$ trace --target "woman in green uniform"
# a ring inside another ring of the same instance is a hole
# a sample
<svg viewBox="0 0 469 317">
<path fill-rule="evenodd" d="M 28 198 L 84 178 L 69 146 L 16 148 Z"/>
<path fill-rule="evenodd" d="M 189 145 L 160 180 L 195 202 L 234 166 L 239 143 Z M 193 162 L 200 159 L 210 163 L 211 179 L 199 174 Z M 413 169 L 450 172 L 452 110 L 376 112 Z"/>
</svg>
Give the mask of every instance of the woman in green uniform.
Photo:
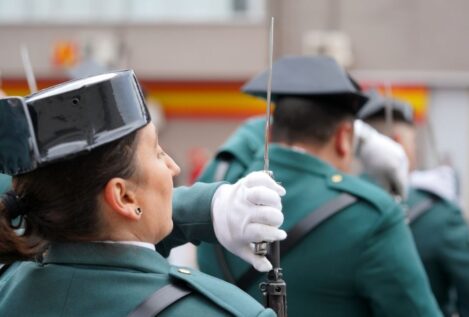
<svg viewBox="0 0 469 317">
<path fill-rule="evenodd" d="M 181 189 L 177 196 L 180 200 L 172 216 L 173 178 L 180 169 L 160 147 L 154 126 L 149 121 L 149 116 L 133 71 L 123 71 L 89 78 L 57 86 L 26 98 L 1 99 L 0 120 L 12 124 L 1 128 L 0 151 L 14 145 L 15 151 L 1 152 L 10 154 L 0 157 L 0 171 L 13 176 L 13 189 L 2 198 L 0 206 L 0 263 L 6 263 L 0 276 L 0 316 L 202 316 L 274 316 L 273 311 L 263 307 L 236 287 L 194 270 L 171 267 L 155 248 L 164 254 L 173 246 L 195 239 L 208 240 L 224 236 L 215 234 L 210 217 L 203 216 L 200 209 L 210 201 L 215 187 L 201 184 L 199 191 L 205 190 L 206 194 L 196 195 L 189 189 Z M 277 213 L 282 189 L 267 177 L 255 175 L 234 186 L 246 196 L 264 197 L 260 204 L 251 206 L 254 214 L 262 216 L 262 212 Z M 274 240 L 285 232 L 263 228 Z M 234 196 L 230 186 L 216 196 Z M 214 219 L 231 225 L 224 217 L 211 215 Z M 226 233 L 224 237 L 234 249 L 238 248 Z M 270 181 L 273 190 L 258 190 Z M 254 233 L 246 239 L 257 239 Z M 245 231 L 256 231 L 247 226 Z"/>
</svg>

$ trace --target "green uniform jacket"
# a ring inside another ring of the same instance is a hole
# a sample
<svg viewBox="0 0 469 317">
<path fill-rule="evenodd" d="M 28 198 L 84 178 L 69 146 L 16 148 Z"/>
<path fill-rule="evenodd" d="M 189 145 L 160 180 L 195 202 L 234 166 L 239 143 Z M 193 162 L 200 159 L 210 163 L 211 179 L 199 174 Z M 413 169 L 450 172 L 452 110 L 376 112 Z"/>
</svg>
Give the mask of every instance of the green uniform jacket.
<svg viewBox="0 0 469 317">
<path fill-rule="evenodd" d="M 274 311 L 264 309 L 259 303 L 234 286 L 195 270 L 181 270 L 170 266 L 160 254 L 149 249 L 131 245 L 100 243 L 70 243 L 64 244 L 52 243 L 41 263 L 29 262 L 16 262 L 0 278 L 0 316 L 42 316 L 85 317 L 126 316 L 150 295 L 174 279 L 188 284 L 193 292 L 164 310 L 159 316 L 257 316 L 262 317 L 275 316 Z M 175 232 L 156 248 L 165 250 L 183 240 L 184 236 L 202 240 L 211 230 L 210 211 L 211 195 L 218 185 L 198 184 L 191 189 L 185 188 L 176 191 L 175 198 L 185 195 L 185 201 L 180 203 L 175 202 Z M 196 193 L 203 188 L 210 191 L 201 196 Z M 205 227 L 204 233 L 200 238 L 196 235 Z M 184 215 L 191 215 L 191 220 L 185 221 Z M 192 205 L 188 200 L 197 196 Z M 193 226 L 189 225 L 190 221 L 198 222 Z"/>
<path fill-rule="evenodd" d="M 451 308 L 449 295 L 451 289 L 455 289 L 457 296 L 457 305 L 456 309 L 460 317 L 469 317 L 469 229 L 459 208 L 446 200 L 433 196 L 435 201 L 431 208 L 410 225 L 417 248 L 427 273 L 434 294 L 441 308 L 449 317 Z M 429 198 L 432 194 L 423 191 L 411 189 L 408 201 L 409 209 L 417 205 L 422 201 Z"/>
<path fill-rule="evenodd" d="M 288 292 L 288 311 L 290 316 L 341 316 L 428 317 L 441 315 L 431 291 L 401 209 L 384 191 L 358 178 L 340 174 L 329 165 L 310 155 L 272 144 L 270 148 L 270 168 L 274 174 L 274 178 L 286 188 L 287 193 L 282 199 L 285 218 L 283 228 L 288 230 L 318 207 L 342 193 L 347 192 L 359 198 L 357 202 L 343 210 L 319 226 L 285 256 L 281 259 Z M 243 137 L 236 133 L 227 143 L 239 146 L 229 149 L 225 144 L 224 149 L 235 160 L 227 173 L 228 177 L 263 168 L 263 150 L 257 151 L 256 155 L 249 154 L 250 150 L 246 143 L 253 144 L 253 139 L 243 142 Z M 199 263 L 202 271 L 217 276 L 222 277 L 212 246 L 202 244 L 199 248 Z M 232 272 L 237 279 L 248 269 L 248 265 L 230 254 L 226 254 Z M 263 125 L 259 120 L 253 120 L 240 128 L 245 135 L 253 135 Z M 206 181 L 213 176 L 217 163 L 212 161 L 200 179 Z M 259 299 L 258 283 L 260 278 L 249 287 L 248 292 Z"/>
</svg>

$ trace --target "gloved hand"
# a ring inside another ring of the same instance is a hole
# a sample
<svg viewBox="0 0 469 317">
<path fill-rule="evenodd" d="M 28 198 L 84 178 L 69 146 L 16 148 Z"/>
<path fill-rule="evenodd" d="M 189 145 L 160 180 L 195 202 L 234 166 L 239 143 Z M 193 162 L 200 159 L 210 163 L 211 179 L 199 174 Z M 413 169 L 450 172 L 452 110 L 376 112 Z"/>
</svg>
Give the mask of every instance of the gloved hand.
<svg viewBox="0 0 469 317">
<path fill-rule="evenodd" d="M 425 190 L 459 205 L 458 182 L 456 173 L 452 167 L 444 165 L 429 170 L 413 171 L 410 175 L 410 185 L 415 188 Z"/>
<path fill-rule="evenodd" d="M 283 222 L 284 218 L 281 210 L 282 206 L 280 196 L 285 195 L 285 189 L 274 181 L 270 176 L 263 172 L 253 172 L 232 185 L 228 184 L 221 185 L 216 191 L 212 201 L 212 216 L 215 234 L 220 244 L 231 252 L 254 266 L 256 270 L 264 272 L 272 269 L 272 265 L 265 256 L 254 255 L 253 242 L 284 240 L 287 232 L 278 228 Z"/>
<path fill-rule="evenodd" d="M 355 120 L 354 126 L 355 138 L 357 149 L 356 153 L 362 164 L 366 173 L 392 194 L 398 196 L 403 199 L 407 198 L 408 186 L 408 182 L 409 164 L 408 159 L 402 147 L 397 143 L 388 137 L 378 132 L 372 127 L 360 120 Z"/>
</svg>

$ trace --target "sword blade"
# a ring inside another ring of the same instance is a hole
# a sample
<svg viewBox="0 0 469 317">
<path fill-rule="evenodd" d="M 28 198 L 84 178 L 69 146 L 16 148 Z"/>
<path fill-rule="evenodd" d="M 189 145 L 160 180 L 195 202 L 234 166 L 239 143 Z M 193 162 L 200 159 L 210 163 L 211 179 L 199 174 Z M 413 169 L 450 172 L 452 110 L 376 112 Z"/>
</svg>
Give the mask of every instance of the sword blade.
<svg viewBox="0 0 469 317">
<path fill-rule="evenodd" d="M 267 89 L 266 122 L 265 126 L 264 155 L 264 172 L 270 174 L 269 169 L 269 143 L 271 120 L 271 101 L 272 79 L 273 52 L 274 32 L 274 17 L 271 17 L 270 31 L 269 38 L 269 67 Z"/>
<path fill-rule="evenodd" d="M 25 71 L 27 82 L 29 87 L 30 93 L 34 93 L 37 92 L 37 85 L 32 66 L 29 56 L 29 54 L 27 46 L 23 44 L 21 47 L 21 54 L 23 65 Z"/>
</svg>

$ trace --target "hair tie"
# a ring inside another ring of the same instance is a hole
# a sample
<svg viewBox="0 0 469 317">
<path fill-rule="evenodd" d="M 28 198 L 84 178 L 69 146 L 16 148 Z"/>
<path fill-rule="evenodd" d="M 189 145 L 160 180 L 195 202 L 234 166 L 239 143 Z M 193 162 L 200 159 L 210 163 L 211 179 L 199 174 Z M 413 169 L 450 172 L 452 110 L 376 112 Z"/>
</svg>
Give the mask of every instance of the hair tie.
<svg viewBox="0 0 469 317">
<path fill-rule="evenodd" d="M 5 193 L 2 198 L 2 202 L 8 214 L 11 221 L 19 217 L 20 218 L 17 224 L 10 223 L 10 226 L 14 229 L 20 228 L 23 222 L 23 218 L 26 213 L 26 209 L 24 208 L 24 204 L 22 204 L 21 198 L 12 190 Z"/>
</svg>

